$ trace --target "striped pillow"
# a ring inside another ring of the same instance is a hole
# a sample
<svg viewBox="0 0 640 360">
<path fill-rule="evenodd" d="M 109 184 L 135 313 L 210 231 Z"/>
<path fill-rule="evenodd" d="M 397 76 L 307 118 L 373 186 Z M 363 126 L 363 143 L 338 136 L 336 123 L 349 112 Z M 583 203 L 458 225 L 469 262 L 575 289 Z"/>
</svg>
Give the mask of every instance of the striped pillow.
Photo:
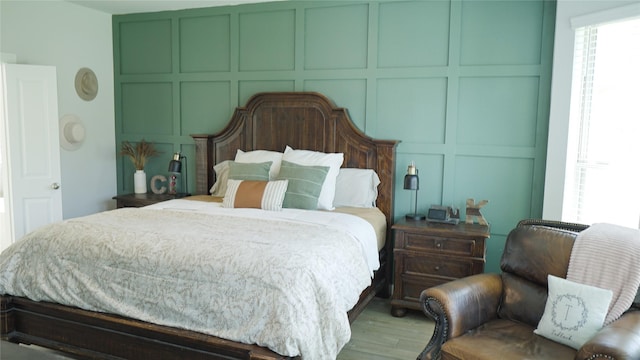
<svg viewBox="0 0 640 360">
<path fill-rule="evenodd" d="M 284 198 L 288 185 L 288 180 L 268 181 L 238 180 L 229 179 L 227 183 L 227 188 L 223 202 L 223 207 L 230 208 L 255 208 L 267 210 L 278 211 L 282 210 L 282 206 Z"/>
<path fill-rule="evenodd" d="M 242 180 L 269 181 L 269 173 L 272 163 L 271 161 L 260 163 L 241 163 L 233 161 L 229 161 L 229 168 L 228 179 Z"/>
<path fill-rule="evenodd" d="M 324 181 L 329 170 L 329 166 L 305 166 L 283 160 L 281 166 L 280 172 L 277 179 L 287 179 L 289 183 L 284 200 L 283 207 L 288 208 L 294 208 L 315 210 L 318 209 L 318 201 Z"/>
</svg>

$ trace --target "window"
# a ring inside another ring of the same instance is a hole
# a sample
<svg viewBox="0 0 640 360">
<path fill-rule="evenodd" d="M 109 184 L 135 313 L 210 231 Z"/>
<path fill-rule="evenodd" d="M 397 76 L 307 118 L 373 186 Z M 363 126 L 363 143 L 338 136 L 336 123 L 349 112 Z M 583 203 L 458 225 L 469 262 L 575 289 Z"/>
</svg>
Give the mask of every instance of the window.
<svg viewBox="0 0 640 360">
<path fill-rule="evenodd" d="M 590 224 L 596 222 L 608 222 L 640 229 L 640 65 L 640 18 L 598 25 L 583 26 L 576 29 L 567 162 L 562 220 Z"/>
</svg>

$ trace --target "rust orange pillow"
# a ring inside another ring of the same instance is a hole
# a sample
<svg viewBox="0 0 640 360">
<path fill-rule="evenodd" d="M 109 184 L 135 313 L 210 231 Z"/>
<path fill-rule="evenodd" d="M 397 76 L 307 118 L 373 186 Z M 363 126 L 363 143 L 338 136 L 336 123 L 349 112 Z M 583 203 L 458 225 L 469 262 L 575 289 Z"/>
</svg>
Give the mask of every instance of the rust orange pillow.
<svg viewBox="0 0 640 360">
<path fill-rule="evenodd" d="M 266 181 L 244 180 L 237 180 L 229 179 L 227 183 L 227 187 L 223 203 L 223 207 L 232 208 L 255 208 L 274 211 L 278 211 L 282 210 L 282 206 L 288 185 L 288 180 Z"/>
</svg>

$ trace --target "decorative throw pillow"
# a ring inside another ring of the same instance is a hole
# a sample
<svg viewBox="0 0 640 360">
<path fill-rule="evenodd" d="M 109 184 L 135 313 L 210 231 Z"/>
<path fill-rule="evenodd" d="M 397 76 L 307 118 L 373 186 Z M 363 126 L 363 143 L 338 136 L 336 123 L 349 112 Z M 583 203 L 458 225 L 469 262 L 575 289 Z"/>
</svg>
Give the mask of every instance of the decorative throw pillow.
<svg viewBox="0 0 640 360">
<path fill-rule="evenodd" d="M 318 200 L 317 208 L 325 210 L 334 210 L 333 202 L 335 195 L 336 180 L 341 166 L 344 160 L 344 153 L 327 153 L 305 150 L 295 150 L 287 145 L 282 159 L 292 163 L 308 166 L 328 166 L 329 170 L 323 183 L 321 191 Z"/>
<path fill-rule="evenodd" d="M 288 187 L 284 198 L 283 207 L 288 208 L 310 209 L 313 210 L 317 209 L 319 201 L 318 198 L 321 192 L 323 184 L 330 167 L 322 166 L 306 166 L 300 165 L 283 160 L 278 178 L 289 181 Z"/>
<path fill-rule="evenodd" d="M 227 181 L 227 190 L 223 202 L 223 207 L 232 208 L 257 208 L 266 210 L 277 211 L 282 210 L 283 202 L 288 185 L 288 180 L 267 181 L 235 180 L 231 179 Z"/>
<path fill-rule="evenodd" d="M 258 150 L 250 151 L 246 152 L 238 149 L 235 157 L 235 161 L 241 163 L 260 163 L 267 162 L 271 161 L 272 163 L 269 173 L 269 179 L 272 180 L 276 178 L 279 172 L 283 153 L 279 152 L 264 150 Z"/>
<path fill-rule="evenodd" d="M 336 185 L 335 196 L 333 205 L 336 207 L 356 207 L 371 208 L 376 206 L 376 201 L 378 194 L 377 188 L 380 183 L 380 179 L 375 171 L 371 169 L 341 168 L 336 180 Z"/>
<path fill-rule="evenodd" d="M 577 283 L 548 274 L 549 292 L 544 313 L 534 333 L 576 349 L 581 348 L 583 344 L 593 337 L 602 327 L 612 298 L 612 291 L 591 286 Z"/>
<path fill-rule="evenodd" d="M 272 162 L 254 163 L 242 163 L 231 161 L 229 164 L 229 170 L 228 179 L 240 180 L 269 181 L 269 173 Z"/>
<path fill-rule="evenodd" d="M 227 160 L 216 164 L 213 168 L 216 175 L 216 181 L 213 185 L 210 190 L 211 195 L 214 196 L 223 197 L 226 192 L 226 186 L 228 178 L 229 168 L 229 163 L 232 161 Z"/>
</svg>

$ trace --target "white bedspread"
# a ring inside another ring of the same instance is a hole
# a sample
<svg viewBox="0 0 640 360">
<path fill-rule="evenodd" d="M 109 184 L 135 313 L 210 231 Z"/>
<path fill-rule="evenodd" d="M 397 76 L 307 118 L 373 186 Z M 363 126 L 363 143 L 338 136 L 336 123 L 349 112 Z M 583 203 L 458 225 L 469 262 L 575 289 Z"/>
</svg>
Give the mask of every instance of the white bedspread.
<svg viewBox="0 0 640 360">
<path fill-rule="evenodd" d="M 248 209 L 221 209 L 218 204 L 184 200 L 174 200 L 139 209 L 125 208 L 69 220 L 36 230 L 0 254 L 0 293 L 26 297 L 38 301 L 47 301 L 130 317 L 154 323 L 197 331 L 236 341 L 265 346 L 283 355 L 292 356 L 302 355 L 303 359 L 333 359 L 350 338 L 350 328 L 346 312 L 356 304 L 360 294 L 371 282 L 372 271 L 378 267 L 375 234 L 367 221 L 345 214 L 288 209 L 279 213 Z M 363 254 L 375 253 L 375 262 Z"/>
</svg>

